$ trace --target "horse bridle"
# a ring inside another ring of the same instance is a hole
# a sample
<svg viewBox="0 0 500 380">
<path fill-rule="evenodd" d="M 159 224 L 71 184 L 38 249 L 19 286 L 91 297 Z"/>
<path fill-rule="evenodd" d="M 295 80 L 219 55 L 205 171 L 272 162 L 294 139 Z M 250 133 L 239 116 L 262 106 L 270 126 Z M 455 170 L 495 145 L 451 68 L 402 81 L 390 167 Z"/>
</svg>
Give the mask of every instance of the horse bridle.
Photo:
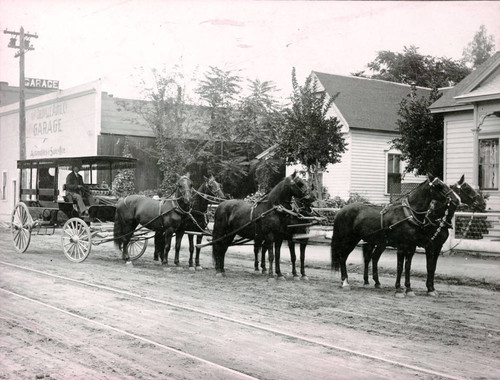
<svg viewBox="0 0 500 380">
<path fill-rule="evenodd" d="M 481 199 L 481 195 L 473 190 L 473 189 L 470 191 L 462 191 L 463 183 L 462 185 L 457 182 L 454 186 L 459 189 L 461 194 L 464 194 L 471 200 L 472 206 L 480 204 L 479 203 L 477 199 Z M 473 196 L 471 196 L 470 193 L 473 192 L 476 194 Z M 460 199 L 463 197 L 459 195 Z"/>
<path fill-rule="evenodd" d="M 450 188 L 452 187 L 448 187 L 449 189 L 450 190 L 445 192 L 442 188 L 436 189 L 440 194 L 441 195 L 446 198 L 448 202 L 451 202 L 458 206 L 460 204 L 461 200 L 459 195 Z M 435 180 L 429 181 L 429 186 L 432 188 L 437 187 L 437 183 L 448 186 L 437 177 L 433 179 Z M 450 194 L 451 194 L 455 195 L 454 196 L 453 198 Z"/>
<path fill-rule="evenodd" d="M 308 196 L 308 189 L 303 189 L 296 183 L 295 178 L 291 178 L 291 183 L 296 186 L 299 191 L 300 192 L 302 196 L 299 198 L 298 198 L 299 200 L 304 199 Z"/>
</svg>

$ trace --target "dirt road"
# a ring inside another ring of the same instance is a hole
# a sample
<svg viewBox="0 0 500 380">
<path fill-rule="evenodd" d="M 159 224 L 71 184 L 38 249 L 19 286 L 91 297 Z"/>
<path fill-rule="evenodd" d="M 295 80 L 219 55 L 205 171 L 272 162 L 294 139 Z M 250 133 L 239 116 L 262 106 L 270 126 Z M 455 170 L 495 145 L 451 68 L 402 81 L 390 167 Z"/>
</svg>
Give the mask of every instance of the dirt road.
<svg viewBox="0 0 500 380">
<path fill-rule="evenodd" d="M 202 251 L 203 272 L 192 272 L 187 269 L 187 248 L 181 252 L 182 267 L 165 269 L 153 263 L 151 247 L 133 266 L 125 266 L 111 245 L 94 247 L 88 259 L 79 265 L 69 262 L 62 253 L 58 231 L 54 237 L 34 237 L 27 252 L 19 255 L 12 249 L 9 233 L 1 231 L 0 239 L 0 379 L 7 379 L 227 379 L 248 378 L 271 379 L 489 379 L 500 378 L 500 298 L 497 291 L 479 287 L 459 286 L 438 282 L 439 299 L 427 297 L 422 279 L 414 278 L 415 298 L 398 299 L 394 297 L 392 276 L 382 277 L 383 289 L 365 289 L 360 286 L 359 274 L 353 274 L 352 289 L 348 293 L 339 288 L 338 274 L 330 271 L 328 267 L 311 263 L 307 270 L 310 281 L 268 281 L 267 277 L 253 273 L 253 259 L 246 248 L 231 247 L 226 258 L 227 278 L 215 278 L 209 248 Z M 288 254 L 284 253 L 282 268 L 287 269 Z"/>
</svg>

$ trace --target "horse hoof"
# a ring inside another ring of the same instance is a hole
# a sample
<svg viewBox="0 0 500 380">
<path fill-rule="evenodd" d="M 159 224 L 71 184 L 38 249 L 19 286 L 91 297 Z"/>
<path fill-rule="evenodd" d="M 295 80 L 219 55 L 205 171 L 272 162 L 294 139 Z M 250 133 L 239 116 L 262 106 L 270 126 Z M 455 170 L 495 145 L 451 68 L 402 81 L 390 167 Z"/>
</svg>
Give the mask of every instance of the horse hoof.
<svg viewBox="0 0 500 380">
<path fill-rule="evenodd" d="M 304 281 L 309 281 L 309 278 L 308 277 L 304 275 L 304 276 L 301 277 L 301 280 Z"/>
<path fill-rule="evenodd" d="M 226 274 L 224 273 L 218 272 L 217 274 L 216 272 L 216 277 L 221 278 L 226 277 Z"/>
<path fill-rule="evenodd" d="M 405 294 L 401 291 L 396 291 L 395 296 L 397 298 L 405 298 Z"/>
<path fill-rule="evenodd" d="M 189 267 L 189 271 L 194 271 L 197 270 L 193 267 Z"/>
<path fill-rule="evenodd" d="M 406 295 L 409 297 L 414 297 L 417 295 L 413 292 L 415 291 L 409 290 L 411 291 L 406 291 Z"/>
<path fill-rule="evenodd" d="M 203 267 L 199 265 L 195 267 L 195 270 L 198 271 L 202 271 L 203 269 Z"/>
<path fill-rule="evenodd" d="M 275 278 L 279 281 L 286 281 L 286 278 L 282 275 L 278 276 Z"/>
<path fill-rule="evenodd" d="M 438 297 L 438 295 L 437 291 L 430 291 L 426 294 L 429 296 L 434 297 Z"/>
<path fill-rule="evenodd" d="M 350 291 L 350 285 L 348 284 L 346 285 L 342 285 L 342 290 L 345 291 Z"/>
<path fill-rule="evenodd" d="M 364 288 L 369 288 L 370 286 L 370 284 L 368 283 L 366 283 L 364 284 L 363 285 Z"/>
<path fill-rule="evenodd" d="M 373 286 L 377 289 L 380 289 L 381 288 L 381 284 L 376 284 Z"/>
<path fill-rule="evenodd" d="M 125 261 L 126 266 L 133 266 L 133 264 L 131 260 L 126 260 L 128 261 Z"/>
<path fill-rule="evenodd" d="M 293 275 L 293 280 L 296 281 L 300 281 L 300 277 L 296 275 L 294 277 Z"/>
</svg>

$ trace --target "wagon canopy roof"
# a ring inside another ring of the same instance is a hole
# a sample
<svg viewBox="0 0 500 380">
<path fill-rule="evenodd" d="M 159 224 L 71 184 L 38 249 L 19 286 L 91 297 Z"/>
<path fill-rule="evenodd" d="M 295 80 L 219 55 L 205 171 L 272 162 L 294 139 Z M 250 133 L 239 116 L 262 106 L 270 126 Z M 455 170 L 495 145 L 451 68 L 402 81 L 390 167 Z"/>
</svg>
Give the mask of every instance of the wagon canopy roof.
<svg viewBox="0 0 500 380">
<path fill-rule="evenodd" d="M 28 168 L 44 168 L 57 167 L 65 169 L 70 169 L 75 164 L 80 165 L 82 169 L 87 169 L 91 167 L 94 169 L 120 169 L 135 168 L 137 163 L 137 159 L 128 157 L 110 156 L 81 156 L 79 157 L 47 158 L 20 160 L 17 161 L 17 168 L 21 169 Z"/>
</svg>

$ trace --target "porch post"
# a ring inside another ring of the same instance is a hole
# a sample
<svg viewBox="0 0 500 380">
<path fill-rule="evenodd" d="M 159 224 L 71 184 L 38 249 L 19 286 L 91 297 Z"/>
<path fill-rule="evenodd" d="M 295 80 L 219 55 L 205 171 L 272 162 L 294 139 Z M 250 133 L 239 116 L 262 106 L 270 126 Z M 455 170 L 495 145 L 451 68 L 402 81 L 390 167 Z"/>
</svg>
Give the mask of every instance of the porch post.
<svg viewBox="0 0 500 380">
<path fill-rule="evenodd" d="M 473 163 L 472 172 L 473 174 L 470 185 L 475 189 L 479 189 L 479 135 L 481 128 L 482 121 L 480 121 L 478 108 L 476 103 L 474 106 L 474 114 L 473 118 L 474 128 L 472 129 L 473 135 Z"/>
</svg>

